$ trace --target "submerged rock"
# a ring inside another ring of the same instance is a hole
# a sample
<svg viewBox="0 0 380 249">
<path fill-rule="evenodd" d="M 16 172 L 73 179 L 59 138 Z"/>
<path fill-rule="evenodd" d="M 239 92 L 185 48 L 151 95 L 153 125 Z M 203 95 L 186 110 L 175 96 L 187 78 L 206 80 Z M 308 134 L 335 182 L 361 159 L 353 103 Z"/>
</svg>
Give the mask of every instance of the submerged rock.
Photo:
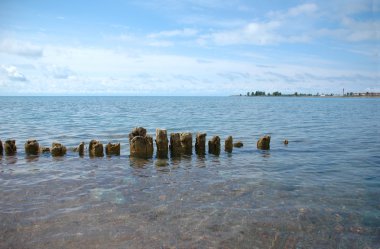
<svg viewBox="0 0 380 249">
<path fill-rule="evenodd" d="M 243 142 L 239 141 L 233 144 L 234 147 L 239 148 L 243 147 Z"/>
<path fill-rule="evenodd" d="M 4 155 L 3 154 L 3 144 L 1 140 L 0 141 L 0 156 Z"/>
<path fill-rule="evenodd" d="M 181 145 L 183 154 L 188 155 L 192 155 L 192 134 L 188 132 L 184 132 L 186 133 L 181 133 L 180 136 Z"/>
<path fill-rule="evenodd" d="M 225 141 L 225 151 L 229 153 L 232 153 L 233 147 L 233 140 L 232 136 L 228 136 L 226 140 Z"/>
<path fill-rule="evenodd" d="M 260 138 L 257 142 L 257 148 L 263 150 L 269 150 L 270 148 L 270 139 L 271 137 L 267 135 L 265 136 Z"/>
<path fill-rule="evenodd" d="M 207 134 L 205 133 L 198 133 L 196 134 L 195 151 L 197 155 L 205 155 L 206 153 L 206 138 Z"/>
<path fill-rule="evenodd" d="M 138 127 L 133 129 L 131 133 L 129 134 L 130 152 L 130 156 L 132 157 L 143 158 L 147 159 L 148 158 L 152 158 L 153 156 L 153 139 L 150 135 L 146 135 L 146 129 L 142 127 Z"/>
<path fill-rule="evenodd" d="M 106 155 L 110 156 L 113 155 L 119 156 L 120 154 L 120 143 L 115 144 L 109 143 L 106 146 Z"/>
<path fill-rule="evenodd" d="M 28 155 L 38 155 L 39 153 L 39 142 L 38 144 L 37 140 L 27 140 L 24 146 L 25 148 L 25 153 Z"/>
<path fill-rule="evenodd" d="M 4 144 L 4 150 L 6 155 L 12 155 L 16 154 L 17 151 L 16 142 L 15 140 L 6 140 Z"/>
<path fill-rule="evenodd" d="M 177 157 L 181 156 L 182 152 L 182 150 L 180 138 L 180 134 L 178 133 L 171 133 L 170 136 L 170 144 L 169 148 L 170 148 L 171 157 Z"/>
<path fill-rule="evenodd" d="M 218 136 L 213 136 L 211 140 L 208 141 L 208 148 L 209 154 L 219 155 L 220 153 L 220 137 Z"/>
<path fill-rule="evenodd" d="M 89 153 L 90 157 L 103 157 L 104 155 L 104 153 L 103 144 L 96 140 L 91 140 L 89 144 Z"/>
<path fill-rule="evenodd" d="M 59 143 L 54 143 L 56 142 L 52 143 L 51 151 L 51 155 L 54 157 L 63 156 L 66 154 L 66 147 Z"/>
<path fill-rule="evenodd" d="M 157 150 L 157 158 L 164 159 L 168 158 L 168 144 L 167 131 L 164 129 L 158 129 L 157 127 L 156 132 L 156 141 L 155 139 Z"/>
<path fill-rule="evenodd" d="M 288 145 L 289 141 L 286 139 L 283 141 L 284 145 Z"/>
</svg>

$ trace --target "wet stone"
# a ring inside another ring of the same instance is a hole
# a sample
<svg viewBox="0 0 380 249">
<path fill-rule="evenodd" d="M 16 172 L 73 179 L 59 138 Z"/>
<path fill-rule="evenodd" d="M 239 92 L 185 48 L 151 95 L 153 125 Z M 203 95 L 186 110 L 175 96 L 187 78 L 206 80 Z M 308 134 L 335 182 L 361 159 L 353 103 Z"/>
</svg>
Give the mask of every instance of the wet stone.
<svg viewBox="0 0 380 249">
<path fill-rule="evenodd" d="M 103 157 L 104 155 L 104 153 L 103 144 L 96 140 L 91 140 L 89 144 L 89 153 L 90 157 Z"/>
<path fill-rule="evenodd" d="M 66 154 L 66 147 L 59 143 L 52 143 L 51 151 L 51 155 L 54 157 L 63 156 Z"/>
<path fill-rule="evenodd" d="M 157 150 L 157 158 L 163 159 L 168 158 L 168 144 L 167 131 L 164 129 L 158 129 L 157 127 L 156 132 L 156 139 L 155 139 Z"/>
<path fill-rule="evenodd" d="M 6 140 L 4 144 L 4 150 L 6 155 L 12 155 L 16 154 L 17 151 L 16 142 L 15 140 Z"/>
<path fill-rule="evenodd" d="M 170 144 L 169 148 L 170 148 L 171 157 L 177 157 L 181 156 L 182 150 L 180 138 L 180 134 L 178 133 L 171 133 L 170 136 Z"/>
<path fill-rule="evenodd" d="M 206 138 L 207 134 L 205 133 L 197 133 L 196 135 L 195 150 L 197 155 L 205 155 L 206 153 Z"/>
<path fill-rule="evenodd" d="M 37 140 L 27 140 L 24 146 L 25 148 L 25 153 L 28 155 L 38 155 L 39 153 L 39 142 L 38 144 Z"/>
<path fill-rule="evenodd" d="M 243 147 L 243 142 L 239 141 L 235 143 L 233 143 L 233 145 L 234 147 L 239 148 Z"/>
<path fill-rule="evenodd" d="M 257 142 L 257 148 L 263 150 L 269 150 L 270 148 L 270 139 L 271 137 L 267 135 L 265 136 L 260 138 Z"/>
<path fill-rule="evenodd" d="M 220 137 L 218 136 L 213 136 L 211 140 L 208 141 L 208 148 L 209 154 L 219 155 L 220 153 L 220 146 L 221 148 L 220 141 Z"/>
<path fill-rule="evenodd" d="M 183 154 L 188 155 L 192 155 L 192 134 L 188 132 L 184 132 L 186 133 L 181 133 L 180 136 L 181 145 Z"/>
<path fill-rule="evenodd" d="M 120 155 L 120 143 L 115 144 L 109 143 L 106 146 L 106 155 L 109 156 L 113 155 L 118 156 Z"/>
<path fill-rule="evenodd" d="M 226 140 L 225 141 L 225 151 L 229 153 L 232 153 L 233 147 L 233 140 L 232 136 L 228 136 Z"/>
</svg>

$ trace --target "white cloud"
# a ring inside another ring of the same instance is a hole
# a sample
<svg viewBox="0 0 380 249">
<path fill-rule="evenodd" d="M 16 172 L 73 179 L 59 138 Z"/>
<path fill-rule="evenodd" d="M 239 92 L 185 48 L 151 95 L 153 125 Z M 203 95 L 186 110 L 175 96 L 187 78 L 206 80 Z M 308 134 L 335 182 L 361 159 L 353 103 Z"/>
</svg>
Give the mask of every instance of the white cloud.
<svg viewBox="0 0 380 249">
<path fill-rule="evenodd" d="M 106 40 L 112 41 L 129 42 L 135 42 L 139 39 L 133 34 L 129 33 L 123 33 L 119 35 L 103 35 L 103 38 Z"/>
<path fill-rule="evenodd" d="M 150 38 L 175 37 L 189 37 L 194 36 L 198 34 L 198 32 L 196 29 L 184 28 L 185 29 L 181 29 L 173 30 L 163 31 L 156 33 L 149 34 L 147 37 Z"/>
<path fill-rule="evenodd" d="M 43 49 L 40 47 L 27 42 L 5 39 L 7 40 L 2 40 L 0 43 L 0 52 L 17 55 L 27 57 L 33 57 L 35 58 L 42 57 L 43 53 Z"/>
<path fill-rule="evenodd" d="M 291 8 L 285 11 L 272 11 L 267 14 L 268 17 L 278 19 L 285 19 L 292 18 L 303 15 L 309 15 L 316 12 L 318 10 L 318 6 L 316 4 L 310 3 L 306 3 L 308 4 L 302 4 Z"/>
<path fill-rule="evenodd" d="M 236 30 L 233 30 L 217 32 L 202 37 L 197 41 L 201 45 L 207 44 L 207 41 L 210 41 L 217 45 L 234 45 L 238 44 L 259 45 L 266 45 L 282 43 L 304 43 L 310 41 L 310 37 L 307 33 L 295 34 L 286 34 L 280 31 L 281 29 L 286 28 L 283 22 L 274 20 L 275 21 L 263 22 L 253 22 L 249 23 L 242 27 Z"/>
<path fill-rule="evenodd" d="M 254 45 L 267 45 L 283 43 L 302 43 L 309 42 L 311 38 L 309 27 L 307 22 L 305 22 L 305 18 L 312 19 L 311 14 L 315 13 L 318 9 L 317 5 L 313 4 L 302 4 L 284 11 L 272 11 L 267 14 L 268 20 L 247 22 L 239 27 L 232 29 L 213 32 L 207 35 L 203 35 L 198 41 L 198 44 L 203 45 L 211 42 L 217 45 L 237 45 L 241 44 Z M 299 18 L 303 19 L 301 24 Z"/>
<path fill-rule="evenodd" d="M 368 42 L 373 41 L 380 41 L 380 21 L 357 21 L 351 18 L 346 17 L 342 19 L 340 27 L 335 29 L 329 28 L 321 29 L 315 32 L 314 36 L 323 38 L 328 37 L 352 43 Z M 365 51 L 368 53 L 369 51 Z"/>
<path fill-rule="evenodd" d="M 27 81 L 27 78 L 21 73 L 18 70 L 15 66 L 8 66 L 2 65 L 1 67 L 7 74 L 9 80 L 14 81 Z"/>
<path fill-rule="evenodd" d="M 213 42 L 218 45 L 248 44 L 263 45 L 273 43 L 278 41 L 279 37 L 273 31 L 281 25 L 279 22 L 268 22 L 266 23 L 252 22 L 237 30 L 217 32 L 210 35 Z"/>
<path fill-rule="evenodd" d="M 272 62 L 270 67 L 257 66 L 258 59 L 247 61 L 220 59 L 213 59 L 198 57 L 173 55 L 160 53 L 142 52 L 136 57 L 130 57 L 127 52 L 101 48 L 79 47 L 67 47 L 47 46 L 45 50 L 45 55 L 39 62 L 40 66 L 28 69 L 28 82 L 22 88 L 3 83 L 2 92 L 6 86 L 7 92 L 18 94 L 99 94 L 168 95 L 182 95 L 193 94 L 200 95 L 227 94 L 238 93 L 260 89 L 268 91 L 299 91 L 309 86 L 309 91 L 333 91 L 338 86 L 346 84 L 345 89 L 360 89 L 361 83 L 366 81 L 366 87 L 376 86 L 378 75 L 367 71 L 338 69 L 329 65 L 314 65 L 306 66 L 294 65 L 283 62 Z M 15 66 L 3 67 L 9 81 L 27 79 Z M 204 59 L 208 63 L 199 63 Z"/>
<path fill-rule="evenodd" d="M 48 76 L 51 76 L 56 79 L 66 79 L 75 78 L 75 75 L 73 71 L 71 70 L 66 66 L 49 65 L 47 66 L 46 67 L 46 71 L 48 72 Z"/>
<path fill-rule="evenodd" d="M 149 46 L 156 47 L 169 47 L 174 45 L 174 43 L 170 41 L 158 40 L 155 40 L 147 42 L 148 47 Z"/>
<path fill-rule="evenodd" d="M 314 40 L 319 39 L 330 38 L 352 42 L 375 41 L 380 41 L 380 21 L 373 18 L 369 19 L 358 20 L 349 16 L 353 13 L 357 14 L 366 11 L 375 11 L 368 1 L 360 4 L 356 3 L 352 3 L 347 7 L 343 7 L 340 14 L 336 18 L 329 9 L 319 7 L 313 3 L 302 4 L 282 11 L 271 11 L 266 14 L 267 19 L 248 22 L 232 29 L 224 29 L 200 36 L 197 40 L 198 44 L 202 46 L 206 46 L 210 44 L 219 45 L 269 45 L 287 43 L 308 43 Z M 324 18 L 328 18 L 329 22 L 334 22 L 336 27 L 331 29 L 331 25 L 324 25 L 322 29 L 321 22 L 327 22 Z"/>
<path fill-rule="evenodd" d="M 314 13 L 318 8 L 316 4 L 310 3 L 309 4 L 305 4 L 301 5 L 291 8 L 287 11 L 287 15 L 285 16 L 295 16 L 307 14 Z"/>
<path fill-rule="evenodd" d="M 380 21 L 356 21 L 352 19 L 348 18 L 344 18 L 342 22 L 346 29 L 345 31 L 347 40 L 355 42 L 361 41 L 376 40 L 380 41 Z"/>
</svg>

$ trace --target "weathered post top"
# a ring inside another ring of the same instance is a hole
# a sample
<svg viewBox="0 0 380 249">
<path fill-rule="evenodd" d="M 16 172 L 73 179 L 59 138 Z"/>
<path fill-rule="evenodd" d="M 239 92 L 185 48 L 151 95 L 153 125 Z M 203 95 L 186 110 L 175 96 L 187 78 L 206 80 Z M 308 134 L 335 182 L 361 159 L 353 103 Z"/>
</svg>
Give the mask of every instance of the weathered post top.
<svg viewBox="0 0 380 249">
<path fill-rule="evenodd" d="M 271 137 L 267 135 L 266 135 L 262 137 L 257 141 L 257 148 L 263 150 L 269 150 L 270 148 L 270 141 Z"/>
<path fill-rule="evenodd" d="M 206 153 L 206 138 L 207 134 L 205 133 L 199 133 L 199 131 L 196 135 L 195 150 L 197 155 L 205 155 Z"/>
<path fill-rule="evenodd" d="M 157 158 L 163 159 L 168 158 L 168 143 L 167 132 L 165 129 L 161 129 L 157 128 L 156 131 L 156 139 L 155 139 L 157 150 Z"/>
<path fill-rule="evenodd" d="M 213 136 L 211 140 L 208 142 L 209 152 L 210 154 L 219 155 L 220 153 L 220 137 L 218 136 Z"/>
<path fill-rule="evenodd" d="M 129 135 L 130 151 L 130 155 L 131 157 L 144 158 L 152 158 L 153 156 L 153 139 L 150 135 L 146 135 L 146 129 L 142 127 L 138 127 L 133 129 L 131 133 Z"/>
</svg>

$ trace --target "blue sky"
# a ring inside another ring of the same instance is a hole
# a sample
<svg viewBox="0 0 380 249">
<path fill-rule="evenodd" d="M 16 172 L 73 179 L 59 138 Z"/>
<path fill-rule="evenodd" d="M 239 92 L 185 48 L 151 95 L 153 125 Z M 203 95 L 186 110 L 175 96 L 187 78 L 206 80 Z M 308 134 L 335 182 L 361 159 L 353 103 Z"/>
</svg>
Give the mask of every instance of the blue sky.
<svg viewBox="0 0 380 249">
<path fill-rule="evenodd" d="M 259 90 L 268 92 L 279 91 L 286 93 L 300 92 L 315 93 L 341 93 L 342 89 L 355 92 L 380 91 L 380 62 L 379 58 L 380 38 L 380 0 L 289 1 L 197 0 L 177 1 L 173 0 L 151 1 L 93 1 L 1 0 L 0 5 L 0 95 L 229 95 Z"/>
</svg>

